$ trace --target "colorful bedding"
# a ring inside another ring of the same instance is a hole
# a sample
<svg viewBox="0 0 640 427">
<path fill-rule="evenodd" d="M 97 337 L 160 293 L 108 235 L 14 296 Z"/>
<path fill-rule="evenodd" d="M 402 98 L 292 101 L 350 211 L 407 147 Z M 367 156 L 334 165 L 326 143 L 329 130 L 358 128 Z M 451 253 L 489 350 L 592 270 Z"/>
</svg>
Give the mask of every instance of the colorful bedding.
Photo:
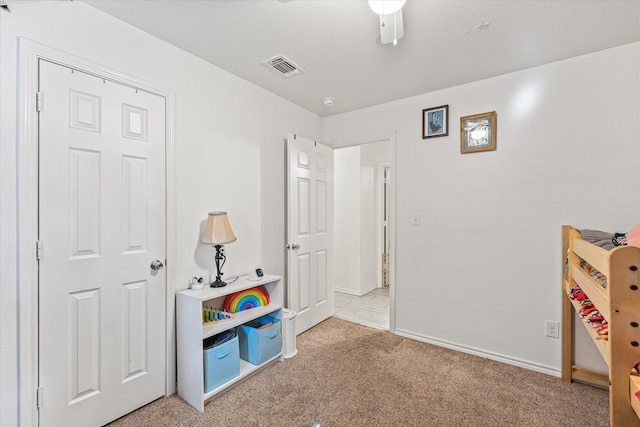
<svg viewBox="0 0 640 427">
<path fill-rule="evenodd" d="M 606 276 L 586 262 L 584 259 L 580 259 L 580 267 L 584 270 L 601 286 L 606 289 L 607 287 L 607 280 Z"/>
<path fill-rule="evenodd" d="M 626 233 L 610 233 L 598 230 L 584 229 L 580 231 L 582 239 L 605 249 L 610 250 L 618 246 L 626 245 Z M 584 270 L 601 286 L 606 289 L 607 287 L 607 277 L 585 261 L 586 260 L 580 259 L 580 267 Z"/>
<path fill-rule="evenodd" d="M 579 286 L 576 286 L 570 290 L 569 297 L 577 302 L 579 307 L 578 313 L 584 322 L 591 324 L 595 331 L 598 339 L 608 340 L 608 323 L 589 299 Z"/>
</svg>

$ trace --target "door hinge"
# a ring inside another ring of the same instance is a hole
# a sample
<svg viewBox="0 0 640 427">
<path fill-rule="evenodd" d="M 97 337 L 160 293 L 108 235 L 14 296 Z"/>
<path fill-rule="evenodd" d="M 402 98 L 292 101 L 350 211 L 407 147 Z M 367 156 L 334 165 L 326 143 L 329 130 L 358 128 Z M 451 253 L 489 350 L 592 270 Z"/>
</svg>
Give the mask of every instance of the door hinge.
<svg viewBox="0 0 640 427">
<path fill-rule="evenodd" d="M 42 260 L 44 256 L 44 242 L 40 240 L 39 239 L 36 243 L 37 261 Z"/>
<path fill-rule="evenodd" d="M 36 111 L 39 112 L 43 111 L 44 107 L 44 103 L 43 94 L 42 92 L 37 92 L 36 95 Z"/>
<path fill-rule="evenodd" d="M 37 408 L 42 408 L 40 407 L 44 406 L 44 388 L 42 387 L 38 387 L 37 390 Z"/>
</svg>

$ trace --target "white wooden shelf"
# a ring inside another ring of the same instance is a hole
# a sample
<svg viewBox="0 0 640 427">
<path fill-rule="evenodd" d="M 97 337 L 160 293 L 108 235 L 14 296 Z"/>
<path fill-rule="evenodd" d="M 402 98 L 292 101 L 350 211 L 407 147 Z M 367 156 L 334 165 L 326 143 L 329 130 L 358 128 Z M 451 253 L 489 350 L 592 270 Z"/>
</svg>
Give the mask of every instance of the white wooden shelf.
<svg viewBox="0 0 640 427">
<path fill-rule="evenodd" d="M 244 276 L 239 277 L 236 281 L 232 282 L 221 288 L 213 288 L 209 286 L 205 286 L 203 290 L 191 290 L 189 289 L 177 292 L 180 294 L 184 294 L 194 299 L 198 299 L 201 301 L 210 300 L 225 296 L 232 293 L 281 280 L 279 276 L 265 274 L 259 281 L 250 281 Z"/>
<path fill-rule="evenodd" d="M 177 293 L 177 357 L 178 395 L 202 413 L 205 401 L 225 390 L 271 363 L 282 359 L 282 351 L 260 365 L 253 365 L 240 359 L 240 375 L 205 394 L 204 389 L 203 340 L 210 337 L 265 315 L 270 314 L 278 319 L 282 318 L 283 291 L 281 277 L 272 275 L 265 275 L 260 281 L 251 281 L 244 277 L 240 277 L 237 281 L 220 288 L 207 287 L 201 290 L 184 290 Z M 203 324 L 202 319 L 203 306 L 218 308 L 222 308 L 227 295 L 262 285 L 268 291 L 270 303 L 266 306 L 253 308 L 236 313 L 230 318 L 211 323 Z"/>
<path fill-rule="evenodd" d="M 214 389 L 209 392 L 204 394 L 204 399 L 205 401 L 212 397 L 237 383 L 246 378 L 250 375 L 259 370 L 263 367 L 273 362 L 282 358 L 282 351 L 280 353 L 269 359 L 260 365 L 254 365 L 244 360 L 240 359 L 240 375 L 219 387 Z"/>
<path fill-rule="evenodd" d="M 233 314 L 233 318 L 218 321 L 207 325 L 203 325 L 202 330 L 202 338 L 204 339 L 220 333 L 227 330 L 243 324 L 262 316 L 278 310 L 282 308 L 281 304 L 271 303 L 268 306 L 258 307 Z"/>
</svg>

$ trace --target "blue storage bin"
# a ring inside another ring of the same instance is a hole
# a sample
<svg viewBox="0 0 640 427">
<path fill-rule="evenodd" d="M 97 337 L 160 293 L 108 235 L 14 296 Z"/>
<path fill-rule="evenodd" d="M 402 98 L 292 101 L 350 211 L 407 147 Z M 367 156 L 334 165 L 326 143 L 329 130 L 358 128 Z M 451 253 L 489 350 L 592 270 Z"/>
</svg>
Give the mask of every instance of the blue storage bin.
<svg viewBox="0 0 640 427">
<path fill-rule="evenodd" d="M 214 339 L 225 333 L 204 341 L 204 392 L 206 393 L 214 389 L 238 376 L 240 372 L 239 343 L 238 337 L 234 332 L 234 337 L 225 341 L 220 344 L 216 344 Z"/>
<path fill-rule="evenodd" d="M 282 352 L 282 341 L 281 324 L 280 320 L 270 315 L 267 315 L 247 323 L 236 328 L 239 337 L 240 357 L 253 365 L 258 365 Z M 257 328 L 270 323 L 272 324 L 262 329 Z"/>
</svg>

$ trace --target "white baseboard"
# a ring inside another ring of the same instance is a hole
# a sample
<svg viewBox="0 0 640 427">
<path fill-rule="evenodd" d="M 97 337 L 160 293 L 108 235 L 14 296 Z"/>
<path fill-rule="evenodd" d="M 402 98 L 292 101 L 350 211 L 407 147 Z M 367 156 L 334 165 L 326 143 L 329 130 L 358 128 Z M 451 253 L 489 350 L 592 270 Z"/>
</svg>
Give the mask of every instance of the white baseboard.
<svg viewBox="0 0 640 427">
<path fill-rule="evenodd" d="M 362 296 L 373 290 L 377 289 L 377 286 L 374 286 L 366 290 L 360 292 L 353 290 L 345 288 L 335 287 L 334 285 L 334 291 L 337 292 L 353 295 L 358 296 Z"/>
<path fill-rule="evenodd" d="M 515 366 L 556 377 L 561 377 L 561 371 L 557 368 L 539 364 L 524 360 L 498 354 L 460 345 L 443 340 L 433 338 L 424 336 L 408 331 L 396 328 L 394 334 L 407 338 L 465 353 Z"/>
</svg>

